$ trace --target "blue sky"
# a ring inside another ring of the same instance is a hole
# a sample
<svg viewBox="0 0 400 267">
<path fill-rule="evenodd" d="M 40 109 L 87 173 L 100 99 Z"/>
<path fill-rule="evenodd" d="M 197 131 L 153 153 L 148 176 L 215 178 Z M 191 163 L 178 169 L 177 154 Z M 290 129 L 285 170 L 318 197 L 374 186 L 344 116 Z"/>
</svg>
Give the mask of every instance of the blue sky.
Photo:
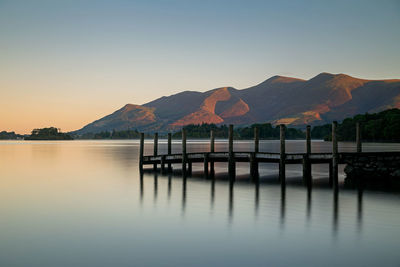
<svg viewBox="0 0 400 267">
<path fill-rule="evenodd" d="M 400 78 L 400 0 L 367 1 L 207 1 L 83 1 L 10 1 L 0 0 L 0 89 L 5 96 L 0 102 L 4 109 L 0 123 L 8 121 L 12 114 L 5 112 L 6 108 L 23 110 L 27 106 L 39 112 L 36 116 L 46 116 L 43 107 L 57 108 L 56 115 L 37 124 L 54 122 L 69 130 L 78 127 L 127 103 L 142 104 L 160 96 L 173 94 L 183 90 L 194 90 L 203 91 L 222 86 L 233 86 L 239 89 L 254 85 L 274 75 L 282 75 L 308 79 L 321 72 L 344 73 L 357 77 L 374 79 Z M 78 118 L 70 109 L 72 105 L 77 114 L 86 113 Z M 13 117 L 13 121 L 20 122 L 20 117 Z"/>
</svg>

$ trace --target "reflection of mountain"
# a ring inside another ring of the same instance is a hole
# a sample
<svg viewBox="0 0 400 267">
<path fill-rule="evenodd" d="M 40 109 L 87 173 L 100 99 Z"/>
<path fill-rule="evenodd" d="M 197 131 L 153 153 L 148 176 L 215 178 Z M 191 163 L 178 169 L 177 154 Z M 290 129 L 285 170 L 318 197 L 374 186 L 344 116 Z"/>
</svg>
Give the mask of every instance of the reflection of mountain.
<svg viewBox="0 0 400 267">
<path fill-rule="evenodd" d="M 173 129 L 188 124 L 211 123 L 222 124 L 220 123 L 247 124 L 259 122 L 266 122 L 283 123 L 293 125 L 320 124 L 367 112 L 375 112 L 394 107 L 400 107 L 400 80 L 366 80 L 354 78 L 343 74 L 336 74 L 322 73 L 309 80 L 304 80 L 286 77 L 275 76 L 255 86 L 240 91 L 231 87 L 219 88 L 202 93 L 198 92 L 187 91 L 167 97 L 162 97 L 141 106 L 129 104 L 113 113 L 83 127 L 77 133 L 94 132 L 105 130 L 123 130 L 135 128 L 148 131 Z"/>
</svg>

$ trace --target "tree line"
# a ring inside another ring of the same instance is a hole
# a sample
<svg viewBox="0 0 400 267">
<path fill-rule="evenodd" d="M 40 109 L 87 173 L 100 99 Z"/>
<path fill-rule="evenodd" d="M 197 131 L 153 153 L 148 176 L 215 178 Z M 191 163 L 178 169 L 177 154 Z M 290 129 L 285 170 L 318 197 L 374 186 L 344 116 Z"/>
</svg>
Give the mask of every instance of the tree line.
<svg viewBox="0 0 400 267">
<path fill-rule="evenodd" d="M 356 132 L 356 123 L 360 123 L 361 133 L 363 141 L 400 142 L 400 109 L 389 109 L 378 113 L 357 115 L 351 118 L 347 118 L 337 125 L 337 136 L 339 141 L 355 141 Z M 72 133 L 62 133 L 58 128 L 52 127 L 32 130 L 31 135 L 21 135 L 4 131 L 0 132 L 0 139 L 13 139 L 40 140 L 62 140 L 83 139 L 136 139 L 140 138 L 140 134 L 138 130 L 104 131 L 97 133 L 86 133 L 81 135 L 77 135 Z M 270 123 L 264 123 L 260 124 L 253 124 L 249 126 L 234 128 L 234 139 L 254 139 L 254 128 L 258 127 L 260 139 L 279 139 L 280 134 L 280 130 L 279 126 L 274 126 Z M 212 129 L 216 138 L 228 138 L 228 125 L 205 124 L 189 125 L 185 126 L 188 138 L 209 138 Z M 311 138 L 316 139 L 331 140 L 331 123 L 312 127 L 311 134 Z M 304 129 L 286 127 L 285 135 L 287 139 L 305 139 L 305 134 Z M 181 138 L 182 129 L 172 134 L 174 139 Z M 154 136 L 150 133 L 146 133 L 144 138 L 151 138 Z M 161 133 L 159 137 L 166 137 L 166 134 Z"/>
<path fill-rule="evenodd" d="M 234 128 L 234 139 L 250 139 L 254 138 L 254 129 L 257 128 L 259 129 L 259 139 L 279 139 L 280 135 L 280 126 L 274 126 L 270 123 L 265 123 L 263 124 L 252 124 L 251 126 L 236 128 Z M 210 135 L 210 131 L 213 130 L 215 138 L 228 138 L 228 126 L 226 125 L 216 126 L 218 125 L 203 123 L 205 124 L 189 125 L 185 126 L 184 128 L 186 131 L 188 138 L 208 138 Z M 294 128 L 289 128 L 285 126 L 286 130 L 285 135 L 287 139 L 305 139 L 305 134 L 302 130 Z M 181 138 L 182 134 L 182 130 L 174 133 L 173 136 L 175 138 Z"/>
<path fill-rule="evenodd" d="M 92 133 L 92 132 L 81 134 L 83 135 L 76 136 L 77 139 L 136 139 L 140 138 L 140 134 L 141 133 L 136 130 L 124 130 L 118 131 L 115 130 L 111 131 L 103 131 L 96 133 Z M 150 135 L 145 133 L 145 137 L 150 137 Z"/>
<path fill-rule="evenodd" d="M 347 118 L 340 123 L 338 123 L 337 132 L 337 137 L 339 141 L 355 141 L 356 131 L 356 122 L 360 123 L 361 136 L 363 141 L 399 142 L 400 142 L 400 109 L 389 109 L 378 113 L 371 114 L 367 113 L 362 115 L 357 115 L 351 118 Z M 331 140 L 331 124 L 327 124 L 313 127 L 311 134 L 312 138 L 328 140 Z"/>
</svg>

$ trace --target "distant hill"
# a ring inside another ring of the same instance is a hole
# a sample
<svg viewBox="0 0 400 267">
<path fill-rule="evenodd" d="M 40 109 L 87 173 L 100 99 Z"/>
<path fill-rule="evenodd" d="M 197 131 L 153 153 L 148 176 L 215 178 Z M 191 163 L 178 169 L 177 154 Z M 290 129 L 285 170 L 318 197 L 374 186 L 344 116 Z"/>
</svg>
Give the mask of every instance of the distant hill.
<svg viewBox="0 0 400 267">
<path fill-rule="evenodd" d="M 309 80 L 305 80 L 287 77 L 275 76 L 255 86 L 240 90 L 230 87 L 219 88 L 204 92 L 187 91 L 166 97 L 162 97 L 143 105 L 136 105 L 128 104 L 113 113 L 93 122 L 74 132 L 78 134 L 103 131 L 137 129 L 143 131 L 159 131 L 176 130 L 185 125 L 206 123 L 246 125 L 269 122 L 276 124 L 283 123 L 292 126 L 302 126 L 306 124 L 319 125 L 331 122 L 333 120 L 341 120 L 347 117 L 368 112 L 377 112 L 387 109 L 400 107 L 400 80 L 368 80 L 355 78 L 344 74 L 322 73 Z"/>
</svg>

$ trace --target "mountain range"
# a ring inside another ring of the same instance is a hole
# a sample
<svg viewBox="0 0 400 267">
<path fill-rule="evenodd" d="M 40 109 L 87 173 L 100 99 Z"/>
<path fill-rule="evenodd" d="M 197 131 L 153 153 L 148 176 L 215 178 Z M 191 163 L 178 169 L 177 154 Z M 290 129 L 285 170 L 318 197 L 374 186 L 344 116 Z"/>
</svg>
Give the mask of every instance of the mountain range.
<svg viewBox="0 0 400 267">
<path fill-rule="evenodd" d="M 164 96 L 143 105 L 128 104 L 111 114 L 97 120 L 76 131 L 77 134 L 105 131 L 135 129 L 142 131 L 165 131 L 178 129 L 185 125 L 207 123 L 245 125 L 269 122 L 276 124 L 281 123 L 296 127 L 300 127 L 306 124 L 318 125 L 368 112 L 378 112 L 390 108 L 400 108 L 400 79 L 392 80 L 373 80 L 359 79 L 343 74 L 322 73 L 308 80 L 279 76 L 274 76 L 259 84 L 248 88 L 239 90 L 232 87 L 223 87 L 204 92 L 186 91 L 169 96 Z"/>
</svg>

